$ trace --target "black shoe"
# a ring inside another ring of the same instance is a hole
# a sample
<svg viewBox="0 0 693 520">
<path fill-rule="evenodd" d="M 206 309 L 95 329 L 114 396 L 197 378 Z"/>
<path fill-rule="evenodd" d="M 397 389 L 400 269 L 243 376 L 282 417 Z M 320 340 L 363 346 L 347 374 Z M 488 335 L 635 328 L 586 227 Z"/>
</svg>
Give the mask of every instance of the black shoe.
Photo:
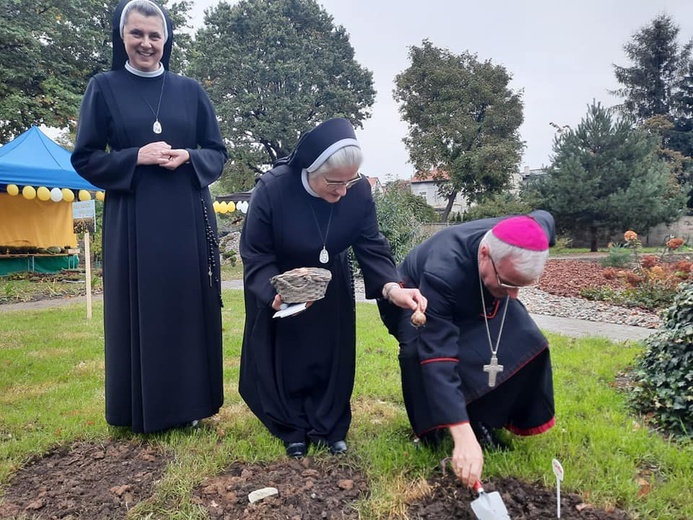
<svg viewBox="0 0 693 520">
<path fill-rule="evenodd" d="M 331 443 L 329 446 L 329 450 L 333 455 L 337 455 L 346 453 L 347 449 L 347 444 L 342 440 Z"/>
<path fill-rule="evenodd" d="M 286 444 L 286 453 L 290 458 L 294 458 L 298 459 L 302 458 L 306 456 L 307 450 L 307 444 L 304 442 L 295 442 Z"/>
<path fill-rule="evenodd" d="M 482 449 L 490 451 L 504 451 L 509 450 L 509 445 L 507 444 L 498 437 L 493 430 L 489 428 L 483 423 L 477 422 L 472 425 L 473 431 Z"/>
</svg>

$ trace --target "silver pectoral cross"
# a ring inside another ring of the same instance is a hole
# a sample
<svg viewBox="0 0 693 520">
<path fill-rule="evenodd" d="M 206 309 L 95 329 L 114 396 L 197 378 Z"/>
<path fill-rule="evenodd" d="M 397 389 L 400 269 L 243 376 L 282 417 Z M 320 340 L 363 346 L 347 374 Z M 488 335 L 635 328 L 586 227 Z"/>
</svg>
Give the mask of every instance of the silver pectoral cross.
<svg viewBox="0 0 693 520">
<path fill-rule="evenodd" d="M 489 374 L 488 387 L 494 387 L 496 383 L 496 378 L 498 373 L 502 372 L 504 369 L 503 365 L 498 364 L 498 360 L 496 355 L 492 355 L 491 360 L 489 364 L 483 366 L 483 371 Z"/>
</svg>

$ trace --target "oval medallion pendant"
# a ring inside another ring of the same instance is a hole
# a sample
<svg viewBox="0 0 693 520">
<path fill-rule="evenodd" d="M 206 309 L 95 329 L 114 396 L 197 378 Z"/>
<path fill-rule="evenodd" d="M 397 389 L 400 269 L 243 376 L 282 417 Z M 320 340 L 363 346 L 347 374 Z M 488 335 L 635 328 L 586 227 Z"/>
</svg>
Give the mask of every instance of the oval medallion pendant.
<svg viewBox="0 0 693 520">
<path fill-rule="evenodd" d="M 329 262 L 329 256 L 328 252 L 324 246 L 320 253 L 319 258 L 320 263 L 325 264 Z"/>
<path fill-rule="evenodd" d="M 160 123 L 157 118 L 154 123 L 153 126 L 153 132 L 156 134 L 161 134 L 162 130 L 162 127 Z"/>
</svg>

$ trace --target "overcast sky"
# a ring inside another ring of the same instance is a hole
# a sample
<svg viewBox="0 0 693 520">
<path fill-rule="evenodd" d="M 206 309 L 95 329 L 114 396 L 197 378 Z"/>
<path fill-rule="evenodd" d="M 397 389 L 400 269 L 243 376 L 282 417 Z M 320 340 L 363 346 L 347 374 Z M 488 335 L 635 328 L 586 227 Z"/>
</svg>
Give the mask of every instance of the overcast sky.
<svg viewBox="0 0 693 520">
<path fill-rule="evenodd" d="M 612 65 L 629 66 L 622 49 L 635 32 L 661 14 L 669 14 L 680 27 L 680 43 L 693 37 L 693 0 L 386 0 L 317 0 L 348 33 L 359 63 L 372 71 L 377 94 L 371 117 L 357 133 L 365 155 L 362 173 L 385 180 L 393 177 L 408 179 L 414 172 L 402 140 L 407 131 L 392 95 L 395 76 L 409 66 L 408 47 L 429 39 L 433 45 L 458 54 L 464 51 L 475 53 L 481 61 L 490 59 L 493 63 L 503 65 L 513 77 L 511 88 L 524 91 L 524 123 L 520 130 L 526 146 L 522 167 L 538 168 L 550 163 L 554 130 L 549 123 L 574 126 L 586 115 L 587 105 L 595 99 L 610 107 L 619 101 L 607 92 L 617 88 Z M 217 4 L 218 0 L 195 0 L 192 12 L 194 25 L 202 25 L 204 9 Z"/>
</svg>

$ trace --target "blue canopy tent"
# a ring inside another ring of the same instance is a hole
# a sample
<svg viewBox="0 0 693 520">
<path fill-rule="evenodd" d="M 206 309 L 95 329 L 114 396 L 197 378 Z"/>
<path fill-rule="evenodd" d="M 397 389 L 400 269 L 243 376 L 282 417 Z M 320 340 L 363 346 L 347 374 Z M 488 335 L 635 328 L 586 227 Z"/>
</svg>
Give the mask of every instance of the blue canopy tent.
<svg viewBox="0 0 693 520">
<path fill-rule="evenodd" d="M 9 184 L 66 188 L 77 190 L 81 189 L 95 191 L 99 189 L 78 175 L 72 166 L 70 160 L 71 152 L 61 147 L 35 126 L 31 128 L 0 148 L 0 186 Z"/>
<path fill-rule="evenodd" d="M 77 247 L 77 239 L 73 231 L 72 202 L 75 198 L 75 191 L 83 190 L 90 192 L 99 190 L 77 174 L 70 162 L 70 152 L 60 146 L 34 126 L 10 142 L 0 147 L 0 275 L 10 272 L 28 270 L 51 272 L 71 266 L 75 261 L 66 250 Z M 53 190 L 48 198 L 48 190 Z"/>
</svg>

